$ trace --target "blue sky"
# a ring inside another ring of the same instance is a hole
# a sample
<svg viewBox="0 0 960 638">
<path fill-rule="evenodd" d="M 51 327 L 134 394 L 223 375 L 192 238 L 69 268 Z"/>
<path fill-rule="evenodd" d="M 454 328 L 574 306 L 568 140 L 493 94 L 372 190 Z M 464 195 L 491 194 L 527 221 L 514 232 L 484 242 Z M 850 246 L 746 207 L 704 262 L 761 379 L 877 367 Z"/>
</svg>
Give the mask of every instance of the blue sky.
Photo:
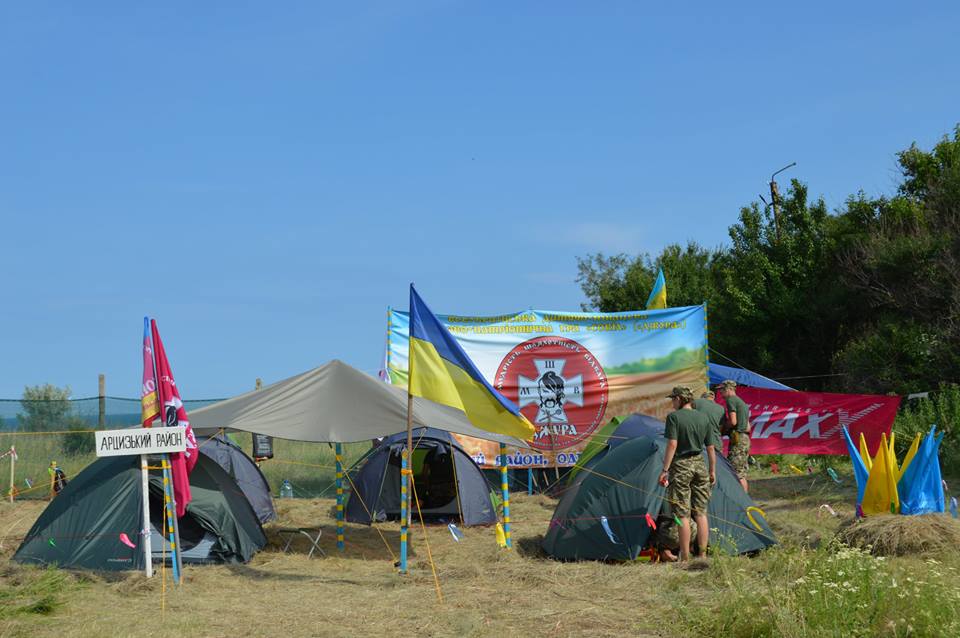
<svg viewBox="0 0 960 638">
<path fill-rule="evenodd" d="M 25 384 L 71 385 L 75 396 L 95 395 L 98 372 L 106 373 L 108 395 L 133 397 L 139 388 L 142 315 L 156 316 L 184 398 L 228 396 L 251 388 L 257 376 L 270 383 L 337 357 L 373 373 L 382 357 L 387 305 L 406 308 L 410 280 L 437 312 L 496 314 L 527 308 L 578 309 L 583 297 L 576 283 L 576 256 L 596 252 L 655 252 L 668 242 L 724 243 L 740 207 L 764 192 L 771 172 L 793 160 L 800 164 L 782 177 L 799 177 L 836 208 L 851 192 L 890 193 L 897 179 L 894 153 L 914 141 L 927 148 L 960 121 L 958 3 L 683 4 L 682 8 L 648 8 L 649 3 L 478 3 L 437 1 L 354 3 L 166 3 L 151 8 L 124 3 L 5 3 L 0 9 L 0 216 L 0 264 L 6 276 L 0 316 L 0 398 L 18 398 Z"/>
</svg>

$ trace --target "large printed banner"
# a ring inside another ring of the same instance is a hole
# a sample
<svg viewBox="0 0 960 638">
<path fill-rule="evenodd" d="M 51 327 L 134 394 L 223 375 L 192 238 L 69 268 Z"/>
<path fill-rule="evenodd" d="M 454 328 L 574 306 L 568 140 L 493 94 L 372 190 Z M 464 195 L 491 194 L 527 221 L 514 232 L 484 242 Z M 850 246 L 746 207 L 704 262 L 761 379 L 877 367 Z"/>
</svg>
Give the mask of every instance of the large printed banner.
<svg viewBox="0 0 960 638">
<path fill-rule="evenodd" d="M 595 430 L 613 417 L 639 412 L 663 419 L 672 407 L 665 397 L 674 385 L 688 385 L 699 393 L 707 384 L 707 347 L 706 314 L 703 305 L 659 310 L 616 313 L 577 313 L 530 310 L 514 314 L 487 317 L 438 315 L 493 387 L 515 402 L 538 430 L 528 450 L 508 450 L 508 464 L 519 468 L 574 465 L 586 441 Z M 389 382 L 406 386 L 408 373 L 409 313 L 391 310 L 388 314 L 388 340 L 385 367 Z M 482 466 L 493 466 L 497 463 L 498 444 L 457 435 L 467 451 Z"/>
<path fill-rule="evenodd" d="M 751 437 L 751 455 L 780 454 L 802 454 L 847 455 L 847 450 L 840 427 L 846 425 L 855 444 L 863 432 L 871 452 L 875 451 L 880 444 L 882 432 L 889 435 L 901 398 L 895 396 L 838 394 L 772 390 L 744 387 L 737 387 L 737 393 L 749 406 L 752 426 Z"/>
</svg>

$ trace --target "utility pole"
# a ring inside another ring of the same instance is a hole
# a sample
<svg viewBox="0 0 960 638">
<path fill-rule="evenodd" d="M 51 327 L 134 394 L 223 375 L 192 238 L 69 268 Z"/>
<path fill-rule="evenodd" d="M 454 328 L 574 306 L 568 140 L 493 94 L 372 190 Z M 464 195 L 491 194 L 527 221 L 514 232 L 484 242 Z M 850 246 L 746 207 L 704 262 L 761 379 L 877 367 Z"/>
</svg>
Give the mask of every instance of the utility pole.
<svg viewBox="0 0 960 638">
<path fill-rule="evenodd" d="M 772 174 L 769 184 L 772 201 L 775 229 L 778 244 L 781 238 L 778 205 L 779 195 L 778 186 L 775 180 L 776 175 L 796 165 L 795 161 Z"/>
</svg>

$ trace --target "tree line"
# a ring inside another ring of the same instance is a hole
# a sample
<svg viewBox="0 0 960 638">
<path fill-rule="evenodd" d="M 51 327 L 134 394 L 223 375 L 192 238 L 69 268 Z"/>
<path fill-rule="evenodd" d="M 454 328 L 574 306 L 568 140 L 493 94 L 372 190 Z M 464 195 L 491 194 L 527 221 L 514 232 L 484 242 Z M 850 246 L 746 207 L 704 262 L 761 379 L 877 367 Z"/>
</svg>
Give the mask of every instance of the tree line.
<svg viewBox="0 0 960 638">
<path fill-rule="evenodd" d="M 730 365 L 734 362 L 800 389 L 841 392 L 906 394 L 934 390 L 960 380 L 960 126 L 928 151 L 914 145 L 896 154 L 900 174 L 894 195 L 871 196 L 860 190 L 850 195 L 838 210 L 830 211 L 822 197 L 812 198 L 807 185 L 795 179 L 781 200 L 776 220 L 769 206 L 754 202 L 741 208 L 737 222 L 729 227 L 730 245 L 712 249 L 694 243 L 666 245 L 658 255 L 592 254 L 578 258 L 578 281 L 587 299 L 583 309 L 610 312 L 643 308 L 659 268 L 665 271 L 669 306 L 708 304 L 711 360 Z"/>
</svg>

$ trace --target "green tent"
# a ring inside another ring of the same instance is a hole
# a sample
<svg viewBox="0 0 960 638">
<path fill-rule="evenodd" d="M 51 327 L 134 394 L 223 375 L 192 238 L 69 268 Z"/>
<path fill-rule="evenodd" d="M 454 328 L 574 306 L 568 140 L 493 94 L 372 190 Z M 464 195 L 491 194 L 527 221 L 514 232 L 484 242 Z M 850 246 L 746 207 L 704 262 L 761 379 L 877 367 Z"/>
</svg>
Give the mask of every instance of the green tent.
<svg viewBox="0 0 960 638">
<path fill-rule="evenodd" d="M 655 521 L 664 509 L 666 490 L 657 482 L 663 465 L 666 441 L 662 436 L 645 435 L 625 440 L 593 455 L 581 468 L 556 508 L 542 545 L 547 554 L 560 560 L 632 560 L 653 543 L 652 530 L 646 519 L 647 513 Z M 717 479 L 708 510 L 711 531 L 710 544 L 728 553 L 754 552 L 776 543 L 774 534 L 758 510 L 746 511 L 755 505 L 741 487 L 730 465 L 722 457 L 718 457 Z"/>
<path fill-rule="evenodd" d="M 139 570 L 145 568 L 142 541 L 142 499 L 140 461 L 138 456 L 101 458 L 80 472 L 48 506 L 31 528 L 14 556 L 17 562 L 102 570 Z M 246 562 L 266 544 L 266 538 L 256 514 L 236 483 L 214 460 L 202 454 L 190 476 L 192 499 L 184 516 L 178 520 L 184 562 Z M 161 535 L 163 507 L 162 479 L 158 472 L 151 472 L 149 487 L 152 553 L 154 561 L 161 560 L 166 546 L 166 559 L 170 558 L 169 547 Z"/>
</svg>

